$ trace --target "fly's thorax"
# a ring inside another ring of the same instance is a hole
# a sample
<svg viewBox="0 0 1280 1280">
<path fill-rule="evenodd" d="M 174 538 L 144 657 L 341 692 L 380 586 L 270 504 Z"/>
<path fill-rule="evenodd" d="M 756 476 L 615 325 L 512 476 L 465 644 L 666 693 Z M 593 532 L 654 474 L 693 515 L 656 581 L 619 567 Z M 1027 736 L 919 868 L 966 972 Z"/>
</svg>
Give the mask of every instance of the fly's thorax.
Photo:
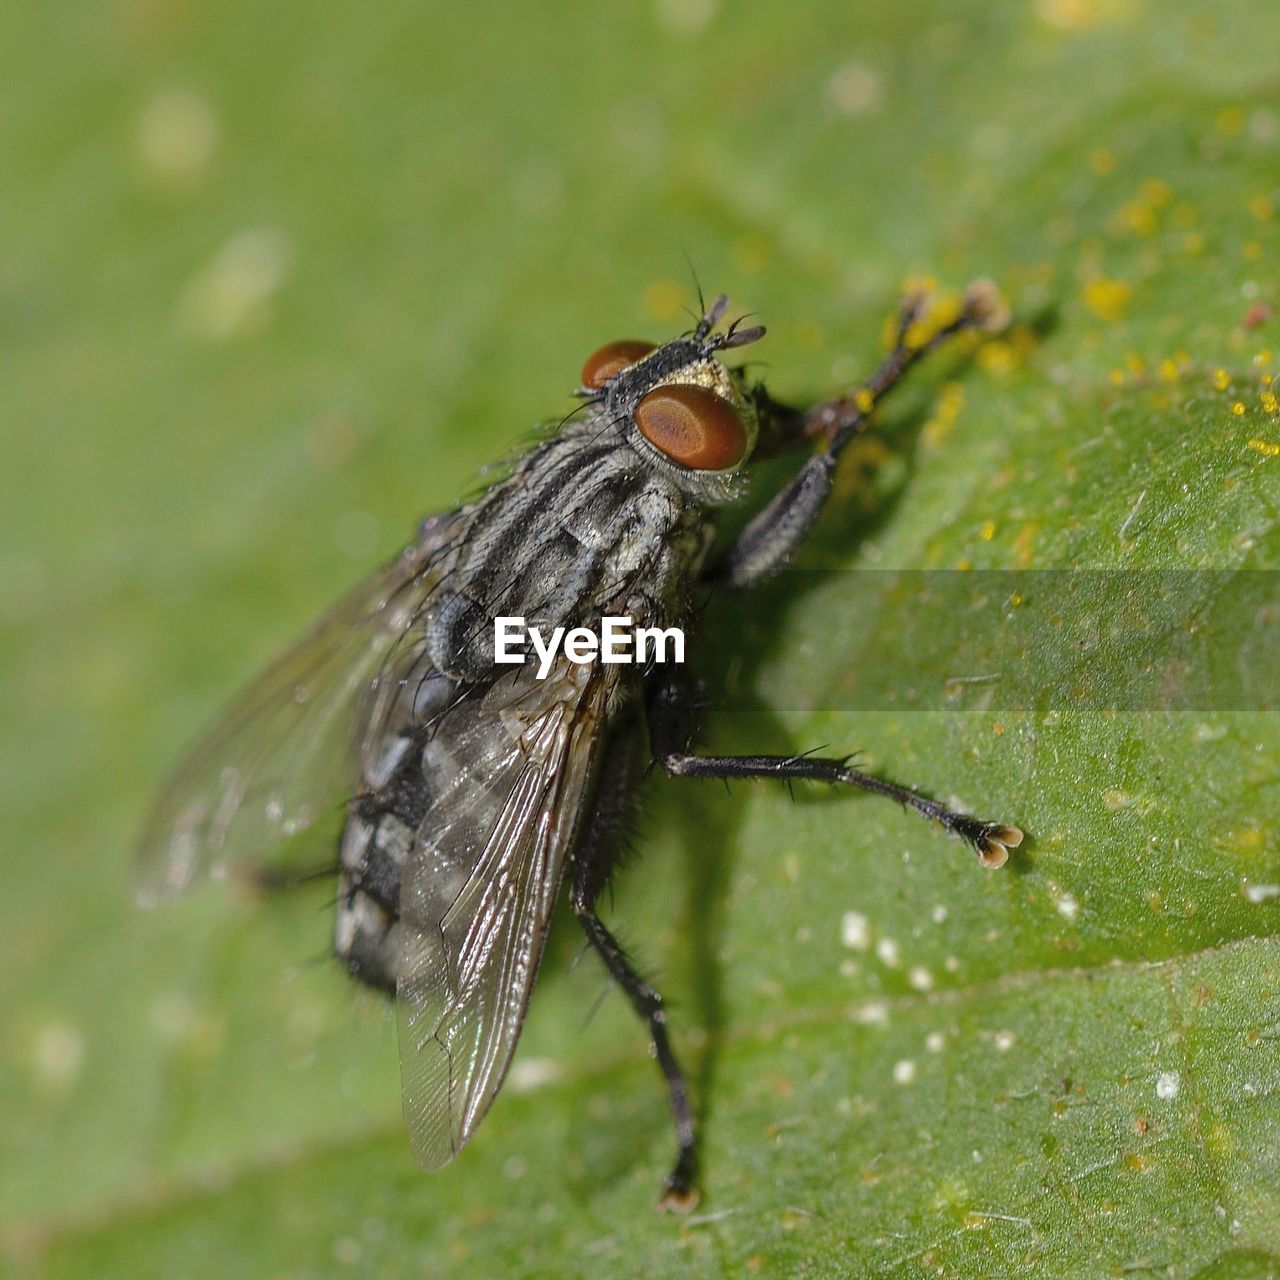
<svg viewBox="0 0 1280 1280">
<path fill-rule="evenodd" d="M 603 616 L 627 612 L 645 625 L 671 619 L 708 544 L 711 531 L 708 511 L 662 469 L 643 465 L 612 428 L 603 405 L 592 405 L 573 426 L 536 447 L 511 475 L 466 510 L 461 534 L 423 621 L 427 651 L 439 670 L 455 680 L 484 680 L 494 675 L 494 619 L 516 616 L 539 628 L 588 626 Z"/>
</svg>

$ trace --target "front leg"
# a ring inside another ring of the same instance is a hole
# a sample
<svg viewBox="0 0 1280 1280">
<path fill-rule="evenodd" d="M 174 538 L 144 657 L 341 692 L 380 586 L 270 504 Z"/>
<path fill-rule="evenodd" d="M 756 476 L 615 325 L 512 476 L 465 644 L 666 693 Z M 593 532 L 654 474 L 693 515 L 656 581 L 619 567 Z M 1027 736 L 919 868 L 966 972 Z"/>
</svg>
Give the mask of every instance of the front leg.
<svg viewBox="0 0 1280 1280">
<path fill-rule="evenodd" d="M 849 766 L 848 758 L 832 758 L 807 755 L 769 755 L 713 756 L 689 752 L 694 730 L 692 708 L 695 704 L 684 682 L 676 675 L 665 675 L 650 686 L 647 706 L 651 747 L 655 761 L 671 776 L 729 779 L 775 778 L 789 781 L 799 779 L 853 786 L 892 799 L 964 839 L 974 848 L 982 865 L 997 869 L 1007 861 L 1009 849 L 1020 845 L 1024 832 L 1011 825 L 983 821 L 954 811 L 908 788 L 875 777 Z"/>
<path fill-rule="evenodd" d="M 918 292 L 907 297 L 900 310 L 893 347 L 874 375 L 862 387 L 805 411 L 789 410 L 760 391 L 756 401 L 766 453 L 778 453 L 817 438 L 824 441 L 820 450 L 809 458 L 790 482 L 749 522 L 709 575 L 712 581 L 736 587 L 751 587 L 773 575 L 786 563 L 818 518 L 829 495 L 838 458 L 848 443 L 867 428 L 873 410 L 922 357 L 963 331 L 992 331 L 1003 326 L 1006 316 L 992 283 L 980 280 L 968 288 L 954 317 L 930 320 L 927 295 Z"/>
</svg>

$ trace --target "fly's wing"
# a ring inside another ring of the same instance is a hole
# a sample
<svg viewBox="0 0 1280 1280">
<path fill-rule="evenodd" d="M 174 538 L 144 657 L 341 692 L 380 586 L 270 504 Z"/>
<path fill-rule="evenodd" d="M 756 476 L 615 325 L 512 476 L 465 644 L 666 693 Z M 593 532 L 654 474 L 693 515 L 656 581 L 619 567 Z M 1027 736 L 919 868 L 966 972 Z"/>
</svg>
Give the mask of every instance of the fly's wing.
<svg viewBox="0 0 1280 1280">
<path fill-rule="evenodd" d="M 534 679 L 530 665 L 451 709 L 424 754 L 424 768 L 435 797 L 405 867 L 399 905 L 403 947 L 397 990 L 404 1113 L 410 1144 L 419 1163 L 428 1169 L 443 1165 L 468 1141 L 495 1096 L 509 1066 L 530 995 L 567 858 L 587 804 L 592 771 L 614 675 L 598 664 L 576 665 L 564 662 L 545 680 Z"/>
<path fill-rule="evenodd" d="M 352 752 L 371 727 L 363 721 L 389 702 L 374 695 L 414 662 L 419 646 L 409 631 L 440 579 L 439 559 L 450 543 L 451 514 L 426 521 L 419 541 L 343 598 L 297 646 L 267 668 L 175 769 L 150 816 L 141 845 L 139 900 L 146 906 L 178 893 L 202 878 L 223 876 L 238 863 L 282 870 L 305 842 L 291 840 L 353 793 L 358 775 Z"/>
</svg>

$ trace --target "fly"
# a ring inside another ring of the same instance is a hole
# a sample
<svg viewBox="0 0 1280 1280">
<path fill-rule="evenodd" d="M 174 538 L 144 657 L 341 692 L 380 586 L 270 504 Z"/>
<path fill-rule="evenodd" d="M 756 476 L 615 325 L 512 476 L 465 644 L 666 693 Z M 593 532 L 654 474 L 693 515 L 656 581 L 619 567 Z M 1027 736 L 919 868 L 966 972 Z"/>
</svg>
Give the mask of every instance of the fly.
<svg viewBox="0 0 1280 1280">
<path fill-rule="evenodd" d="M 640 976 L 595 909 L 621 851 L 639 777 L 650 760 L 677 777 L 807 779 L 859 788 L 896 801 L 968 842 L 984 866 L 999 867 L 1023 836 L 1015 826 L 978 820 L 837 759 L 808 755 L 712 756 L 691 751 L 695 699 L 678 662 L 630 666 L 553 657 L 548 667 L 497 665 L 494 620 L 520 618 L 531 628 L 600 631 L 605 618 L 663 630 L 685 626 L 708 587 L 747 589 L 777 573 L 820 517 L 842 451 L 866 428 L 873 410 L 923 356 L 964 331 L 992 331 L 1003 322 L 997 293 L 978 281 L 949 309 L 916 292 L 904 300 L 886 359 L 865 385 L 807 410 L 788 409 L 721 361 L 726 353 L 760 339 L 764 328 L 722 323 L 728 300 L 718 297 L 690 332 L 662 344 L 616 341 L 593 353 L 582 370 L 579 410 L 527 452 L 477 500 L 424 521 L 410 547 L 339 603 L 302 642 L 267 669 L 177 769 L 151 816 L 143 843 L 143 901 L 152 903 L 244 866 L 281 883 L 300 879 L 299 835 L 330 811 L 342 810 L 333 951 L 355 978 L 396 998 L 405 1126 L 415 1158 L 428 1170 L 444 1165 L 468 1142 L 494 1100 L 510 1065 L 562 884 L 591 945 L 645 1023 L 669 1093 L 678 1150 L 659 1205 L 686 1209 L 696 1201 L 697 1146 L 692 1108 L 659 993 Z M 710 555 L 717 511 L 743 497 L 749 461 L 808 447 L 810 456 L 719 556 Z"/>
</svg>

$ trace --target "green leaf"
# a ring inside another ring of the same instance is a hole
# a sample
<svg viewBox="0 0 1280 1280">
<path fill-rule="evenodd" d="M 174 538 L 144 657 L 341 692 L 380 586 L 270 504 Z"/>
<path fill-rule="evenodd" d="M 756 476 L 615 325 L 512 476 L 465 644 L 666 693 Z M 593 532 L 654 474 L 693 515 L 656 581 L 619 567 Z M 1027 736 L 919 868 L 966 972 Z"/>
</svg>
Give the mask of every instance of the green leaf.
<svg viewBox="0 0 1280 1280">
<path fill-rule="evenodd" d="M 641 4 L 151 4 L 28 6 L 4 43 L 0 540 L 0 784 L 10 851 L 0 915 L 0 1263 L 26 1276 L 652 1275 L 1268 1277 L 1280 1270 L 1280 738 L 1267 674 L 1277 616 L 1262 574 L 1280 561 L 1280 421 L 1268 396 L 1277 340 L 1276 18 L 1265 5 L 1096 0 L 896 5 Z M 718 750 L 863 749 L 874 769 L 1028 830 L 1029 842 L 1004 871 L 984 872 L 958 844 L 875 798 L 654 780 L 634 864 L 619 878 L 611 920 L 665 992 L 703 1115 L 705 1203 L 684 1221 L 651 1212 L 673 1138 L 642 1030 L 602 978 L 567 920 L 557 925 L 511 1081 L 471 1147 L 437 1176 L 415 1169 L 400 1131 L 394 1033 L 386 1011 L 323 962 L 329 924 L 321 889 L 266 902 L 214 891 L 144 917 L 131 904 L 132 837 L 157 777 L 224 696 L 334 597 L 566 401 L 583 357 L 606 339 L 678 330 L 693 299 L 685 250 L 702 280 L 769 324 L 759 355 L 774 395 L 809 402 L 865 374 L 904 276 L 998 279 L 1018 320 L 1005 342 L 927 368 L 842 469 L 837 503 L 792 572 L 753 596 L 714 601 L 695 645 L 716 709 L 708 741 Z M 1150 596 L 1124 685 L 1103 641 L 1135 616 L 1078 586 L 1153 574 L 1181 570 L 1188 612 Z M 1022 600 L 1001 597 L 950 637 L 920 583 L 956 584 L 968 569 L 977 583 L 1032 581 Z"/>
</svg>

